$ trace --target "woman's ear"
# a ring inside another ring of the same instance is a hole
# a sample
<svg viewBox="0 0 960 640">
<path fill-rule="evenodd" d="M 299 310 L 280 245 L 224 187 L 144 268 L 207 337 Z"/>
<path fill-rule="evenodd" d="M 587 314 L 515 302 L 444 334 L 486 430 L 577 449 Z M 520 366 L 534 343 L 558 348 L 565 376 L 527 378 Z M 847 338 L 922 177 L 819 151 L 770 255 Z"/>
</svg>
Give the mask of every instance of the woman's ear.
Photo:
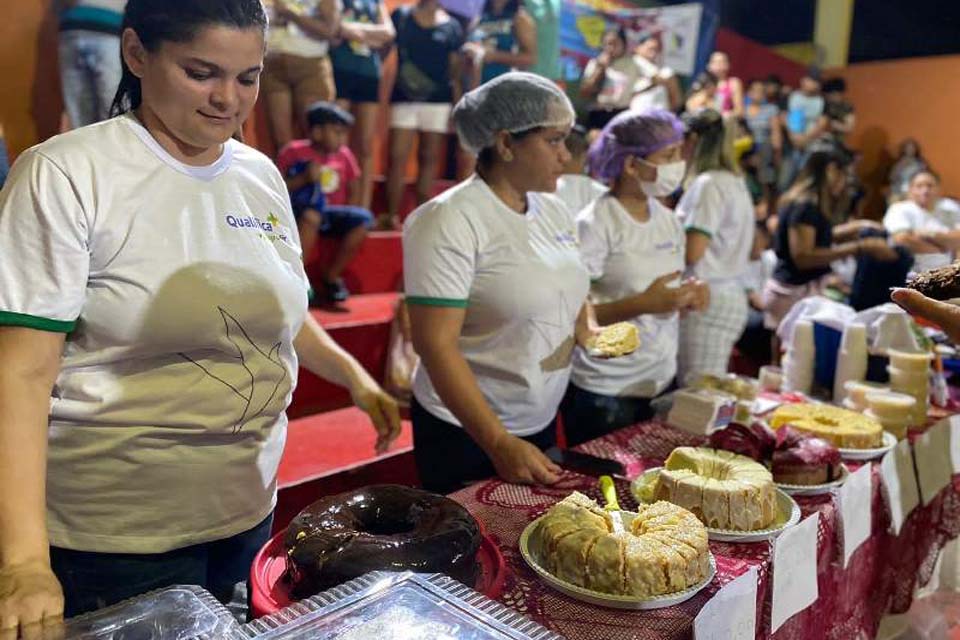
<svg viewBox="0 0 960 640">
<path fill-rule="evenodd" d="M 514 151 L 513 146 L 514 142 L 512 137 L 507 131 L 502 131 L 497 134 L 495 146 L 497 154 L 501 160 L 508 163 L 513 161 L 514 157 Z"/>
<path fill-rule="evenodd" d="M 132 28 L 127 28 L 123 31 L 121 43 L 121 53 L 126 64 L 133 75 L 139 78 L 143 77 L 143 71 L 146 61 L 146 50 L 136 32 Z"/>
<path fill-rule="evenodd" d="M 631 178 L 646 182 L 651 182 L 656 180 L 657 172 L 656 168 L 648 163 L 644 162 L 636 156 L 629 156 L 624 160 L 623 174 Z"/>
</svg>

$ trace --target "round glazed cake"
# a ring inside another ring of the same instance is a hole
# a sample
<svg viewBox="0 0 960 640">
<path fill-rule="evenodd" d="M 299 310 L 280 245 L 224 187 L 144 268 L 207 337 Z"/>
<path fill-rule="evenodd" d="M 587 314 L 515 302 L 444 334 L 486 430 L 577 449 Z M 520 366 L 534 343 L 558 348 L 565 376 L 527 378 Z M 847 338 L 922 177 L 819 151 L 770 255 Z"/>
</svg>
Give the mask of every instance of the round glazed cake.
<svg viewBox="0 0 960 640">
<path fill-rule="evenodd" d="M 566 582 L 604 593 L 648 597 L 684 590 L 702 581 L 709 574 L 709 555 L 707 531 L 694 515 L 675 505 L 665 502 L 641 506 L 628 531 L 614 532 L 609 515 L 592 500 L 579 492 L 575 492 L 551 508 L 539 521 L 530 538 L 530 551 L 547 571 Z"/>
<path fill-rule="evenodd" d="M 881 446 L 883 428 L 877 421 L 856 412 L 824 404 L 801 403 L 784 405 L 775 410 L 769 421 L 772 428 L 777 429 L 789 425 L 798 430 L 824 439 L 840 448 L 861 449 L 875 448 Z"/>
<path fill-rule="evenodd" d="M 473 516 L 460 504 L 443 496 L 399 485 L 375 485 L 321 499 L 300 512 L 287 529 L 284 540 L 287 551 L 287 578 L 293 597 L 304 598 L 373 570 L 402 571 L 407 570 L 428 573 L 444 573 L 473 588 L 476 578 L 476 556 L 480 543 L 480 529 Z"/>
<path fill-rule="evenodd" d="M 769 527 L 776 519 L 776 491 L 771 473 L 761 464 L 747 457 L 728 451 L 705 448 L 679 447 L 671 452 L 658 476 L 654 495 L 656 499 L 669 501 L 690 511 L 709 527 L 728 530 L 753 531 Z"/>
</svg>

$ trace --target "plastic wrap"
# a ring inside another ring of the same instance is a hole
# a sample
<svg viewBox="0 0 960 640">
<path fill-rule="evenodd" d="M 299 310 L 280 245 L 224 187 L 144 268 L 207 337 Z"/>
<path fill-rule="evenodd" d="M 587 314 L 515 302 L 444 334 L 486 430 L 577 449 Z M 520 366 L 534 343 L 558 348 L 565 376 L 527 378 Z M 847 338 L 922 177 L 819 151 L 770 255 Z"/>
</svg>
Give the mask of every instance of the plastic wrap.
<svg viewBox="0 0 960 640">
<path fill-rule="evenodd" d="M 378 640 L 561 640 L 559 636 L 516 612 L 487 598 L 443 574 L 372 572 L 317 595 L 272 615 L 252 622 L 242 628 L 243 637 L 260 640 L 355 640 L 372 638 Z"/>
<path fill-rule="evenodd" d="M 227 640 L 240 637 L 240 626 L 227 609 L 209 593 L 197 586 L 176 586 L 147 593 L 99 610 L 69 619 L 65 624 L 65 640 Z"/>
</svg>

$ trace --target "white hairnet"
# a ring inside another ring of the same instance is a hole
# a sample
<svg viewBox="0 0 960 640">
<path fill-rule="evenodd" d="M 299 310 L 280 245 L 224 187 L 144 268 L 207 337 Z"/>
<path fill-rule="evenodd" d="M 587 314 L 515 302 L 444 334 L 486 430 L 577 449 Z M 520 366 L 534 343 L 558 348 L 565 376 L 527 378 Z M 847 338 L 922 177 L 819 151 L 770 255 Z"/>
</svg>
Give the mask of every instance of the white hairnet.
<svg viewBox="0 0 960 640">
<path fill-rule="evenodd" d="M 504 131 L 515 133 L 539 127 L 563 127 L 572 125 L 575 117 L 574 110 L 566 94 L 553 82 L 535 74 L 524 72 L 508 72 L 465 94 L 454 108 L 452 117 L 461 145 L 468 151 L 476 155 L 483 149 L 493 146 L 498 133 Z"/>
</svg>

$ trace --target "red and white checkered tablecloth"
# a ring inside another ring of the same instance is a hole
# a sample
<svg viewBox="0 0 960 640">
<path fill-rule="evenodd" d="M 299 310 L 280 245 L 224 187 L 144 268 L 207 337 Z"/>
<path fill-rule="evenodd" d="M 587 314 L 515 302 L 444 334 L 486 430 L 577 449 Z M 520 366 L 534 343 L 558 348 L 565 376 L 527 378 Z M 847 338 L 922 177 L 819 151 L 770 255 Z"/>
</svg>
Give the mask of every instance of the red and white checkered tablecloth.
<svg viewBox="0 0 960 640">
<path fill-rule="evenodd" d="M 548 487 L 519 486 L 492 479 L 451 494 L 479 519 L 499 543 L 510 572 L 500 601 L 561 634 L 575 640 L 651 640 L 692 638 L 692 623 L 699 610 L 717 589 L 755 565 L 758 569 L 758 637 L 777 640 L 824 639 L 849 640 L 874 637 L 880 619 L 887 611 L 901 612 L 909 608 L 915 585 L 928 582 L 941 546 L 960 533 L 960 475 L 927 507 L 920 506 L 910 514 L 898 537 L 888 533 L 889 518 L 880 491 L 879 468 L 873 464 L 873 522 L 871 536 L 856 552 L 845 570 L 843 564 L 839 510 L 835 495 L 796 498 L 805 517 L 818 512 L 818 601 L 790 619 L 772 637 L 769 630 L 771 599 L 771 542 L 745 544 L 710 542 L 718 567 L 717 577 L 704 591 L 681 605 L 651 611 L 633 612 L 592 606 L 562 595 L 541 582 L 525 564 L 518 550 L 519 535 L 530 521 L 575 489 L 599 499 L 595 478 L 565 472 L 559 484 Z M 703 444 L 704 439 L 671 427 L 657 420 L 636 425 L 577 447 L 580 451 L 625 462 L 632 474 L 651 466 L 659 466 L 674 447 Z M 627 483 L 618 481 L 618 494 L 624 509 L 636 506 Z"/>
</svg>

